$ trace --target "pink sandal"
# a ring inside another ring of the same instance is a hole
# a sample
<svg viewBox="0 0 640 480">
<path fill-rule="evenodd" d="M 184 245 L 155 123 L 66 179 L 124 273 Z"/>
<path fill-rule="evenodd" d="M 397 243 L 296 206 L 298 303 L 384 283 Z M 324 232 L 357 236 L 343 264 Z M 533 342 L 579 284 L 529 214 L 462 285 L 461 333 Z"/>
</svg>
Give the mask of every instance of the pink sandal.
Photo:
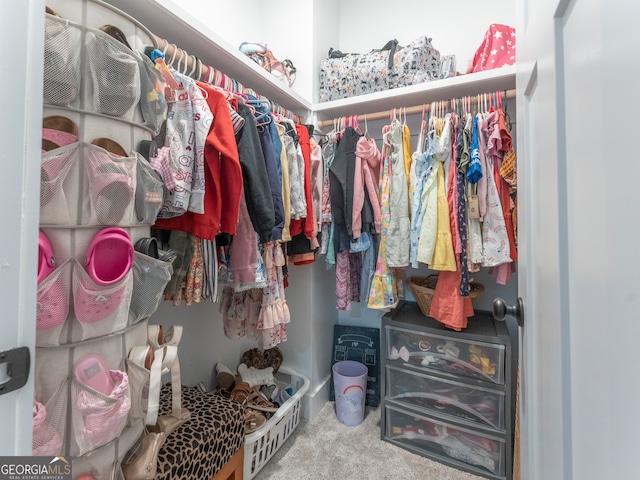
<svg viewBox="0 0 640 480">
<path fill-rule="evenodd" d="M 43 117 L 42 140 L 42 152 L 46 152 L 64 146 L 74 143 L 78 141 L 78 127 L 73 121 L 66 117 L 58 115 Z"/>
<path fill-rule="evenodd" d="M 98 221 L 104 225 L 116 225 L 123 220 L 126 213 L 133 202 L 134 194 L 133 174 L 125 161 L 120 161 L 116 159 L 127 157 L 126 151 L 117 143 L 109 139 L 100 138 L 93 141 L 94 146 L 87 146 L 91 166 L 87 171 L 90 177 L 92 207 Z"/>
<path fill-rule="evenodd" d="M 83 385 L 108 398 L 104 399 L 82 388 L 78 393 L 76 406 L 83 419 L 82 438 L 79 443 L 88 443 L 94 448 L 104 445 L 117 437 L 124 427 L 131 405 L 128 389 L 128 377 L 125 372 L 117 370 L 109 370 L 102 358 L 96 354 L 88 354 L 76 361 L 73 370 L 74 378 Z"/>
</svg>

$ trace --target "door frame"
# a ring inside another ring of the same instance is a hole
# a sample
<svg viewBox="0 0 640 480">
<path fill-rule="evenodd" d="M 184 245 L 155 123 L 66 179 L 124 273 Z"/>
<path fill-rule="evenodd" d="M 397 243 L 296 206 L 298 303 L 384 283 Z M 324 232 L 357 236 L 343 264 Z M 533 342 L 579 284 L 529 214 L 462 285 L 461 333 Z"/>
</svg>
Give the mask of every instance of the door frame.
<svg viewBox="0 0 640 480">
<path fill-rule="evenodd" d="M 25 0 L 20 2 L 0 1 L 0 42 L 3 46 L 3 63 L 7 67 L 0 76 L 0 111 L 4 112 L 0 120 L 0 140 L 4 182 L 0 197 L 4 206 L 0 211 L 0 222 L 3 228 L 0 256 L 0 290 L 2 294 L 3 319 L 0 340 L 0 352 L 27 346 L 31 358 L 28 381 L 24 387 L 0 396 L 0 432 L 0 456 L 32 455 L 32 417 L 33 413 L 36 300 L 37 244 L 39 221 L 39 205 L 42 108 L 43 63 L 44 47 L 45 0 Z M 7 381 L 7 364 L 0 368 L 0 382 Z"/>
</svg>

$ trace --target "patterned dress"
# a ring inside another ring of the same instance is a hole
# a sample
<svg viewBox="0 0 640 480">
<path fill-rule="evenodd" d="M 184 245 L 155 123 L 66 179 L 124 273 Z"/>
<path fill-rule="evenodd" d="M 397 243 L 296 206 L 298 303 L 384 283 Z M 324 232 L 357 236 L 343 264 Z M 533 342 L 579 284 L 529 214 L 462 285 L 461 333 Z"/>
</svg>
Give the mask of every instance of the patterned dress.
<svg viewBox="0 0 640 480">
<path fill-rule="evenodd" d="M 391 174 L 390 170 L 391 162 L 390 155 L 391 145 L 389 141 L 389 126 L 383 127 L 383 146 L 381 167 L 380 174 L 381 232 L 376 269 L 370 289 L 367 308 L 388 310 L 397 306 L 399 300 L 396 282 L 395 269 L 387 266 L 387 238 L 390 221 L 390 209 L 389 204 L 390 194 Z"/>
</svg>

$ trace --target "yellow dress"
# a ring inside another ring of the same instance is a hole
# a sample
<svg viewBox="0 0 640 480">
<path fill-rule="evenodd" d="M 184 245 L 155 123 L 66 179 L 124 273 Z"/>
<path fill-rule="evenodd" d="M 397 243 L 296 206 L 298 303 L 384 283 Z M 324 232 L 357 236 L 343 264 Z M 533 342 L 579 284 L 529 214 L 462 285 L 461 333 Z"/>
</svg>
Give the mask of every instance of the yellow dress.
<svg viewBox="0 0 640 480">
<path fill-rule="evenodd" d="M 445 187 L 444 169 L 441 165 L 437 173 L 437 234 L 432 263 L 428 267 L 434 270 L 445 271 L 456 271 L 457 268 L 451 233 L 449 211 Z"/>
<path fill-rule="evenodd" d="M 405 124 L 403 127 L 403 131 L 402 142 L 403 146 L 404 166 L 405 173 L 407 181 L 408 189 L 408 198 L 413 199 L 413 186 L 411 181 L 410 174 L 413 157 L 411 142 L 411 136 L 409 127 Z M 411 209 L 411 202 L 409 202 L 409 206 Z"/>
</svg>

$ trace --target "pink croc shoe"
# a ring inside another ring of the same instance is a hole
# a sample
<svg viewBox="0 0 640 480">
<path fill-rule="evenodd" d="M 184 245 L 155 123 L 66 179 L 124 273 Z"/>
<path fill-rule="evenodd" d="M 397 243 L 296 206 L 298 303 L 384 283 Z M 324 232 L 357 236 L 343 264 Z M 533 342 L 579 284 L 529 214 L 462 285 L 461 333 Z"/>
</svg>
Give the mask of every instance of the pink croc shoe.
<svg viewBox="0 0 640 480">
<path fill-rule="evenodd" d="M 127 283 L 122 281 L 129 272 L 132 266 L 134 257 L 134 249 L 128 233 L 123 229 L 116 227 L 111 227 L 100 230 L 94 237 L 87 250 L 86 269 L 88 277 L 84 276 L 79 289 L 75 292 L 74 305 L 77 319 L 83 323 L 90 323 L 99 321 L 116 312 L 127 292 Z M 89 278 L 94 282 L 93 286 Z"/>
<path fill-rule="evenodd" d="M 110 286 L 115 284 L 124 278 L 131 268 L 134 260 L 134 247 L 128 234 L 124 229 L 116 227 L 110 227 L 101 230 L 95 235 L 87 250 L 86 266 L 87 272 L 95 283 L 102 286 Z"/>
<path fill-rule="evenodd" d="M 44 232 L 40 231 L 39 233 L 38 250 L 38 269 L 37 282 L 39 284 L 53 272 L 55 268 L 55 261 L 53 253 L 53 249 L 49 239 Z"/>
<path fill-rule="evenodd" d="M 53 277 L 44 285 L 40 285 L 55 271 L 55 262 L 52 245 L 46 235 L 40 230 L 39 235 L 38 260 L 38 270 L 37 281 L 39 286 L 37 294 L 37 307 L 36 330 L 48 330 L 59 326 L 66 320 L 68 313 L 68 296 L 63 282 L 59 275 Z"/>
</svg>

